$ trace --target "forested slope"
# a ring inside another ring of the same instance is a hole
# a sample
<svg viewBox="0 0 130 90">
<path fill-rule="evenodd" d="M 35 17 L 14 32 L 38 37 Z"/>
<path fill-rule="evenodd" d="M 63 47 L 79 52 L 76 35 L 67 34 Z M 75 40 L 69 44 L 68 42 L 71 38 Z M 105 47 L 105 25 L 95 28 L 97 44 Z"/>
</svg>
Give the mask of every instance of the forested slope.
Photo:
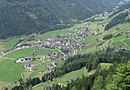
<svg viewBox="0 0 130 90">
<path fill-rule="evenodd" d="M 71 23 L 71 24 L 76 22 L 79 20 L 81 20 L 103 11 L 109 10 L 115 6 L 121 0 L 102 0 L 104 1 L 100 0 L 1 0 L 0 3 L 0 32 L 0 38 L 7 38 L 11 36 L 15 36 L 27 34 L 34 32 L 38 32 L 40 31 L 44 32 L 52 29 L 59 28 L 67 26 L 67 24 Z"/>
</svg>

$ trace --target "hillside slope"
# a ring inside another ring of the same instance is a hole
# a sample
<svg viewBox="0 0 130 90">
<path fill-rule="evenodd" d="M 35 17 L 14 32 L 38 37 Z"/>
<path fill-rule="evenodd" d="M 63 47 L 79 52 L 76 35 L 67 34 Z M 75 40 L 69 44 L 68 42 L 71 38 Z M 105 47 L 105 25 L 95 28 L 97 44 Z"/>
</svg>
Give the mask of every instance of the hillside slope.
<svg viewBox="0 0 130 90">
<path fill-rule="evenodd" d="M 0 3 L 0 29 L 1 33 L 0 34 L 0 38 L 7 38 L 11 36 L 15 36 L 27 34 L 40 31 L 45 32 L 52 29 L 59 28 L 67 26 L 68 23 L 72 23 L 71 24 L 83 19 L 91 16 L 95 14 L 100 13 L 103 11 L 109 10 L 115 6 L 116 6 L 119 0 L 102 0 L 78 0 L 40 0 L 34 1 L 36 0 L 1 0 Z"/>
</svg>

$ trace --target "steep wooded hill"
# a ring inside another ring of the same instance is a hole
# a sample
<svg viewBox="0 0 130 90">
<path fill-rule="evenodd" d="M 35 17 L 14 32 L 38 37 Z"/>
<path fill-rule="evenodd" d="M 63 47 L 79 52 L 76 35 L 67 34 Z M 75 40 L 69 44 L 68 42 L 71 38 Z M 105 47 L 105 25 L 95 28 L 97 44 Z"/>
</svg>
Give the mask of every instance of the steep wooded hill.
<svg viewBox="0 0 130 90">
<path fill-rule="evenodd" d="M 78 0 L 1 0 L 0 3 L 0 38 L 7 38 L 11 36 L 15 36 L 33 33 L 34 32 L 40 32 L 38 31 L 46 32 L 46 31 L 58 28 L 65 27 L 69 24 L 72 24 L 86 18 L 98 13 L 100 13 L 103 11 L 109 10 L 117 5 L 117 4 L 120 0 Z"/>
</svg>

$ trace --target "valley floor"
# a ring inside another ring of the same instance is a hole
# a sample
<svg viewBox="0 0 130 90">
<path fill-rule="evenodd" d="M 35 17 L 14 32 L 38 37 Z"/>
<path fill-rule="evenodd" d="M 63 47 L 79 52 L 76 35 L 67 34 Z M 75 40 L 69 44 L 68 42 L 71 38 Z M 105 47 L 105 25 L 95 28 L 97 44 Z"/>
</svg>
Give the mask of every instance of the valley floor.
<svg viewBox="0 0 130 90">
<path fill-rule="evenodd" d="M 76 55 L 81 54 L 92 53 L 94 52 L 106 50 L 107 46 L 113 47 L 117 52 L 122 49 L 122 48 L 126 50 L 130 50 L 130 23 L 127 23 L 119 24 L 116 26 L 107 31 L 104 31 L 104 27 L 103 27 L 109 20 L 110 19 L 105 19 L 101 21 L 100 22 L 100 18 L 98 22 L 98 20 L 94 22 L 87 22 L 80 24 L 76 25 L 73 27 L 61 30 L 51 31 L 53 32 L 48 32 L 44 34 L 33 34 L 28 36 L 18 37 L 13 37 L 6 40 L 1 40 L 0 43 L 0 52 L 1 50 L 0 57 L 0 86 L 1 88 L 6 87 L 11 87 L 12 85 L 16 85 L 18 81 L 21 77 L 25 80 L 30 77 L 33 78 L 33 77 L 37 77 L 41 78 L 42 76 L 48 72 L 52 71 L 55 67 L 59 67 L 63 65 L 65 60 Z M 75 76 L 81 78 L 83 74 L 84 76 L 89 75 L 94 73 L 94 71 L 88 72 L 86 68 L 82 68 L 82 69 L 68 73 L 63 76 L 58 78 L 54 78 L 53 81 L 49 81 L 38 85 L 34 87 L 33 86 L 33 90 L 41 90 L 44 86 L 48 85 L 52 85 L 53 83 L 57 84 L 61 83 L 65 85 L 69 82 L 72 77 Z M 114 35 L 113 36 L 113 37 L 107 40 L 103 40 L 103 37 L 110 34 Z M 104 63 L 103 66 L 108 66 L 112 64 L 108 64 Z M 23 57 L 25 61 L 23 63 L 22 60 Z M 17 61 L 19 60 L 21 60 L 18 64 Z M 118 37 L 117 34 L 121 34 Z"/>
</svg>

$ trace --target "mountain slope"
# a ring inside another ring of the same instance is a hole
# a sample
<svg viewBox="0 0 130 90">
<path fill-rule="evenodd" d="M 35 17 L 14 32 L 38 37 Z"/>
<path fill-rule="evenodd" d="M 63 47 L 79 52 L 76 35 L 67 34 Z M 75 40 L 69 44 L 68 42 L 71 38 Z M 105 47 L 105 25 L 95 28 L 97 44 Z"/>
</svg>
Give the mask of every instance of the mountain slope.
<svg viewBox="0 0 130 90">
<path fill-rule="evenodd" d="M 109 21 L 111 22 L 107 22 L 109 23 L 105 26 L 105 30 L 107 30 L 119 24 L 126 23 L 130 22 L 129 14 L 128 11 L 130 7 L 130 3 L 127 4 L 122 6 L 118 8 L 117 7 L 117 11 L 116 9 L 115 12 L 111 15 L 108 17 L 113 19 Z"/>
<path fill-rule="evenodd" d="M 69 23 L 74 23 L 78 21 L 86 18 L 98 13 L 100 13 L 103 11 L 109 10 L 115 6 L 120 0 L 109 0 L 109 3 L 108 0 L 67 0 L 36 0 L 38 1 L 32 0 L 1 0 L 0 3 L 1 7 L 0 5 L 0 29 L 1 33 L 0 34 L 0 38 L 7 38 L 11 36 L 15 36 L 27 34 L 40 31 L 45 32 L 51 29 L 55 29 L 57 27 L 61 27 L 65 26 Z"/>
</svg>

